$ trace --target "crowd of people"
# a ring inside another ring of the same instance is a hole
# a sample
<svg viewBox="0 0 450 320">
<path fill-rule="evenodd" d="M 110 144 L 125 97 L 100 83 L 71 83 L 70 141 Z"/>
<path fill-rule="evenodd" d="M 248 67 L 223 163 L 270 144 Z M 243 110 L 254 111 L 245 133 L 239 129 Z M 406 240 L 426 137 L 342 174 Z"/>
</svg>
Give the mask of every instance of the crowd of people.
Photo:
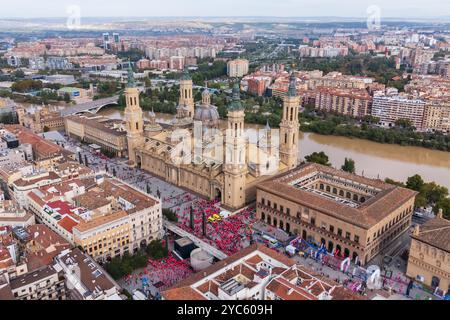
<svg viewBox="0 0 450 320">
<path fill-rule="evenodd" d="M 170 252 L 168 257 L 158 260 L 153 260 L 149 259 L 147 267 L 143 271 L 129 275 L 124 279 L 126 286 L 142 287 L 144 283 L 152 285 L 161 284 L 158 288 L 160 292 L 185 279 L 193 273 L 193 271 L 187 260 L 177 260 Z"/>
<path fill-rule="evenodd" d="M 232 255 L 239 251 L 251 240 L 252 234 L 251 225 L 255 222 L 253 209 L 246 209 L 235 215 L 228 217 L 222 217 L 212 222 L 208 219 L 215 216 L 220 216 L 221 209 L 218 205 L 218 201 L 209 201 L 198 198 L 192 206 L 193 218 L 193 230 L 191 227 L 191 206 L 175 207 L 174 210 L 178 217 L 179 227 L 188 232 L 192 233 L 197 237 L 228 255 Z M 203 234 L 203 213 L 205 213 L 206 230 L 206 234 Z M 185 200 L 188 201 L 187 197 Z"/>
</svg>

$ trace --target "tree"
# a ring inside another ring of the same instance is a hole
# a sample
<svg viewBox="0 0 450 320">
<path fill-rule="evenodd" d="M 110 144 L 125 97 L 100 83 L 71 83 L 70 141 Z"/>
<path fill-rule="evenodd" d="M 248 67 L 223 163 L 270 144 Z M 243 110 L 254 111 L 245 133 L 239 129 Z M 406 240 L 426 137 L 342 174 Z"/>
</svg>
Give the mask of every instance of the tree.
<svg viewBox="0 0 450 320">
<path fill-rule="evenodd" d="M 152 259 L 157 260 L 167 257 L 168 253 L 168 252 L 166 247 L 162 245 L 162 241 L 160 240 L 155 240 L 151 242 L 150 243 L 146 248 L 146 252 Z"/>
<path fill-rule="evenodd" d="M 345 162 L 344 165 L 340 168 L 344 171 L 349 173 L 353 173 L 353 175 L 356 171 L 355 162 L 353 159 L 349 158 L 345 158 Z"/>
<path fill-rule="evenodd" d="M 64 100 L 66 103 L 70 103 L 71 99 L 70 94 L 66 92 L 65 94 L 64 92 Z"/>
<path fill-rule="evenodd" d="M 425 183 L 420 175 L 417 174 L 413 176 L 408 178 L 406 183 L 406 187 L 410 189 L 415 191 L 420 192 Z"/>
<path fill-rule="evenodd" d="M 450 198 L 446 198 L 439 201 L 434 208 L 434 213 L 438 214 L 440 208 L 441 209 L 443 210 L 443 215 L 445 219 L 450 220 Z"/>
<path fill-rule="evenodd" d="M 175 212 L 169 209 L 162 209 L 162 213 L 163 215 L 168 221 L 177 223 L 178 222 L 178 218 Z"/>
<path fill-rule="evenodd" d="M 331 164 L 329 162 L 329 157 L 322 151 L 318 153 L 316 152 L 312 153 L 312 154 L 305 157 L 306 161 L 310 163 L 315 163 L 327 166 L 331 166 Z"/>
<path fill-rule="evenodd" d="M 399 119 L 395 121 L 395 126 L 398 127 L 402 128 L 402 129 L 414 131 L 414 127 L 412 125 L 411 121 L 408 119 Z"/>
<path fill-rule="evenodd" d="M 427 199 L 429 203 L 431 203 L 435 204 L 441 201 L 447 197 L 449 193 L 449 190 L 445 187 L 438 185 L 434 182 L 430 182 L 432 183 L 427 183 L 422 187 L 421 192 L 426 198 Z"/>
<path fill-rule="evenodd" d="M 405 187 L 405 184 L 401 182 L 396 181 L 390 178 L 386 178 L 385 181 L 386 183 L 394 185 L 401 187 Z"/>
</svg>

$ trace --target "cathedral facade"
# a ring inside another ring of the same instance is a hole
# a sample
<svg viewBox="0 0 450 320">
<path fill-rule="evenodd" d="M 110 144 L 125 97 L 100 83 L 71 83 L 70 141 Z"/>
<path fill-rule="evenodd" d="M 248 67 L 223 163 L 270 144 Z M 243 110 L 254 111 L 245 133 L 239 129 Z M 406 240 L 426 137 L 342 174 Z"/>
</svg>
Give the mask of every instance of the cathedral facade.
<svg viewBox="0 0 450 320">
<path fill-rule="evenodd" d="M 240 209 L 256 199 L 256 184 L 296 167 L 298 163 L 298 136 L 299 126 L 298 115 L 300 100 L 296 93 L 295 87 L 296 77 L 291 76 L 289 92 L 284 101 L 283 116 L 280 126 L 279 145 L 273 142 L 273 130 L 267 125 L 262 134 L 254 144 L 250 142 L 245 130 L 245 110 L 240 99 L 240 90 L 237 83 L 233 89 L 232 99 L 228 106 L 227 124 L 226 128 L 220 128 L 217 107 L 211 104 L 211 96 L 207 88 L 202 94 L 202 101 L 195 106 L 193 95 L 193 83 L 186 69 L 180 81 L 180 98 L 176 116 L 170 124 L 163 127 L 156 123 L 155 113 L 150 112 L 150 121 L 144 123 L 142 110 L 139 105 L 139 92 L 134 83 L 132 72 L 130 73 L 127 87 L 125 91 L 126 102 L 125 117 L 127 128 L 128 149 L 130 164 L 140 168 L 170 183 L 198 194 L 208 199 L 220 199 L 223 207 L 232 210 Z"/>
</svg>

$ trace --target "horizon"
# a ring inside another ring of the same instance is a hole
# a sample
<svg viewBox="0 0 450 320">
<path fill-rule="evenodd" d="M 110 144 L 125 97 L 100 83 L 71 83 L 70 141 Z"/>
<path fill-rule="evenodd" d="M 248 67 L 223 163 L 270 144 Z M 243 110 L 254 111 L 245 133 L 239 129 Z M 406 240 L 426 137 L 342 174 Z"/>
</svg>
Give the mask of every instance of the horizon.
<svg viewBox="0 0 450 320">
<path fill-rule="evenodd" d="M 330 18 L 353 19 L 366 18 L 374 8 L 378 8 L 382 17 L 386 19 L 436 19 L 449 18 L 450 14 L 441 14 L 450 12 L 450 2 L 443 0 L 429 0 L 426 4 L 419 0 L 403 0 L 393 2 L 389 0 L 348 0 L 339 2 L 331 0 L 319 0 L 312 2 L 305 0 L 280 0 L 276 3 L 266 0 L 249 0 L 243 1 L 235 0 L 221 1 L 197 0 L 191 3 L 181 0 L 166 0 L 164 6 L 155 6 L 156 1 L 134 0 L 128 0 L 126 3 L 122 2 L 102 0 L 93 1 L 83 0 L 63 0 L 56 2 L 48 0 L 35 1 L 31 0 L 20 0 L 3 7 L 0 13 L 0 19 L 55 19 L 70 16 L 70 10 L 75 7 L 79 9 L 82 17 L 87 18 L 231 18 Z"/>
</svg>

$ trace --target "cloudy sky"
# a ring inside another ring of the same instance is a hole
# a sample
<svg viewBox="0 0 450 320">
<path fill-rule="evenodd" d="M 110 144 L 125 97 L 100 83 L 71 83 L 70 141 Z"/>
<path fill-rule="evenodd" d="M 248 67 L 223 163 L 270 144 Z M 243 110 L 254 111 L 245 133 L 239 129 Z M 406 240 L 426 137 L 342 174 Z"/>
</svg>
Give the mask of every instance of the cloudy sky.
<svg viewBox="0 0 450 320">
<path fill-rule="evenodd" d="M 375 5 L 380 7 L 382 17 L 439 17 L 450 14 L 450 0 L 444 0 L 313 0 L 11 0 L 2 0 L 0 14 L 1 18 L 32 17 L 62 17 L 67 16 L 66 10 L 72 5 L 78 5 L 81 9 L 82 16 L 89 17 L 117 17 L 124 16 L 128 17 L 177 16 L 267 16 L 290 17 L 331 16 L 350 17 L 362 17 L 367 16 L 366 12 L 369 7 Z"/>
</svg>

